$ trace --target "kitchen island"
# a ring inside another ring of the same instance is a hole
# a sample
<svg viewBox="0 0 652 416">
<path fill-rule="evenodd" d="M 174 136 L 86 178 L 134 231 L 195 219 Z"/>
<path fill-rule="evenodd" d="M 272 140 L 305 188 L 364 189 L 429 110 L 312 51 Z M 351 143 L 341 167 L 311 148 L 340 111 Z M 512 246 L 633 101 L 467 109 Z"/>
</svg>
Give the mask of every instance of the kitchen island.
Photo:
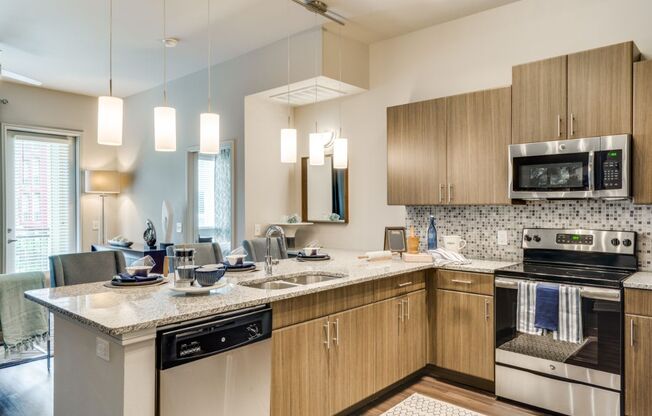
<svg viewBox="0 0 652 416">
<path fill-rule="evenodd" d="M 321 292 L 435 268 L 431 263 L 406 263 L 400 260 L 369 262 L 356 258 L 361 253 L 339 250 L 328 250 L 333 259 L 325 262 L 301 262 L 291 259 L 282 261 L 276 265 L 272 276 L 266 276 L 262 270 L 251 273 L 227 276 L 227 286 L 212 291 L 208 296 L 187 296 L 169 291 L 169 282 L 160 286 L 122 289 L 105 287 L 102 282 L 26 292 L 27 298 L 43 305 L 54 313 L 55 338 L 54 405 L 55 415 L 154 415 L 156 411 L 155 337 L 158 328 L 254 306 L 268 304 Z M 307 274 L 332 275 L 340 277 L 325 282 L 282 289 L 265 290 L 246 286 L 256 283 Z M 470 265 L 445 267 L 455 270 L 486 273 L 514 263 L 478 260 L 474 260 Z"/>
</svg>

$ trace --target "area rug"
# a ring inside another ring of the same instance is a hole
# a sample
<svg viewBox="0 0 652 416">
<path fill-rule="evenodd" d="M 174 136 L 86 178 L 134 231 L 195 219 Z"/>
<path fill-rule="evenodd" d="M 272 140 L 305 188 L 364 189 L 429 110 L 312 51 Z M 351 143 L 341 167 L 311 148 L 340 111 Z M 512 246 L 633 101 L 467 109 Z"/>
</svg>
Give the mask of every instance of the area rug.
<svg viewBox="0 0 652 416">
<path fill-rule="evenodd" d="M 418 393 L 415 393 L 381 415 L 386 416 L 483 416 L 482 414 L 435 399 L 423 395 Z"/>
</svg>

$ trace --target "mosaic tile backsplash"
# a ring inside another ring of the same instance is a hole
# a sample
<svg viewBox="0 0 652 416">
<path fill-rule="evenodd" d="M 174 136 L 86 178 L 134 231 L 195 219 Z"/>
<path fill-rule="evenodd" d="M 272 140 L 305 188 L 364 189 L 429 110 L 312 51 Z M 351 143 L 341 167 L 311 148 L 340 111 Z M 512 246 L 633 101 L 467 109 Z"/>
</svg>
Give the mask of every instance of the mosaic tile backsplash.
<svg viewBox="0 0 652 416">
<path fill-rule="evenodd" d="M 406 206 L 406 226 L 414 225 L 415 231 L 421 240 L 421 249 L 425 250 L 429 214 L 434 215 L 437 222 L 438 244 L 441 245 L 443 235 L 459 235 L 467 241 L 467 246 L 460 252 L 467 257 L 494 260 L 522 260 L 521 239 L 522 229 L 527 227 L 552 228 L 574 228 L 633 231 L 637 232 L 637 253 L 640 270 L 652 270 L 652 206 L 635 205 L 628 201 L 578 200 L 565 201 L 529 201 L 525 205 L 501 206 Z M 506 230 L 508 238 L 508 245 L 497 245 L 497 234 L 498 230 Z"/>
</svg>

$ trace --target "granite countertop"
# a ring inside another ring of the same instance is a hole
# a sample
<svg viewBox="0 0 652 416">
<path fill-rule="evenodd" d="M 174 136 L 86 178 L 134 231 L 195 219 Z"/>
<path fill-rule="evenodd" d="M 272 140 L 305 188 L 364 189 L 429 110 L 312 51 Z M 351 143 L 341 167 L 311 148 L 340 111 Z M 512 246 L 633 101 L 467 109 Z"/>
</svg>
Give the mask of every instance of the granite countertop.
<svg viewBox="0 0 652 416">
<path fill-rule="evenodd" d="M 635 273 L 624 281 L 624 287 L 627 288 L 637 289 L 652 290 L 652 272 L 645 271 L 641 271 Z"/>
<path fill-rule="evenodd" d="M 262 264 L 257 265 L 260 270 L 252 273 L 226 274 L 227 286 L 211 291 L 210 295 L 189 296 L 173 292 L 169 289 L 171 282 L 162 285 L 138 288 L 108 288 L 102 283 L 92 283 L 48 289 L 33 290 L 25 293 L 27 298 L 45 306 L 53 311 L 112 336 L 119 337 L 130 333 L 153 329 L 157 327 L 308 294 L 406 273 L 434 268 L 433 263 L 407 263 L 397 259 L 389 261 L 369 262 L 356 258 L 361 252 L 338 250 L 326 250 L 332 257 L 332 261 L 320 262 L 299 262 L 294 259 L 283 260 L 275 266 L 273 277 L 265 276 Z M 332 274 L 342 277 L 331 281 L 279 290 L 269 290 L 253 288 L 241 285 L 241 283 L 251 283 L 295 276 L 305 274 Z M 467 265 L 450 265 L 443 268 L 466 271 L 492 273 L 495 269 L 512 265 L 516 262 L 473 260 Z"/>
</svg>

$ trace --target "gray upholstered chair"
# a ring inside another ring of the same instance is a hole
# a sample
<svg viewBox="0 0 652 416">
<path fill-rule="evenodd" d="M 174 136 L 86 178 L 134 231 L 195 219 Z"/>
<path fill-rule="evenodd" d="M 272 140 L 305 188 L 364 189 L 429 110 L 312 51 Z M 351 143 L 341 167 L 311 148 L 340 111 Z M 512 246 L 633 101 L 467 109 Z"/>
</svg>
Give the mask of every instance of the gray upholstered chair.
<svg viewBox="0 0 652 416">
<path fill-rule="evenodd" d="M 119 273 L 125 272 L 125 261 L 124 254 L 119 251 L 101 251 L 97 252 L 89 252 L 59 255 L 49 256 L 51 287 L 65 286 L 86 283 L 106 281 L 111 280 L 113 276 Z"/>
<path fill-rule="evenodd" d="M 266 249 L 266 238 L 257 238 L 249 240 L 243 240 L 243 247 L 247 252 L 247 261 L 261 262 L 265 261 Z M 288 257 L 286 245 L 282 243 L 281 237 L 273 237 L 271 243 L 271 254 L 274 259 L 287 259 Z"/>
<path fill-rule="evenodd" d="M 174 246 L 167 246 L 166 253 L 168 257 L 168 266 L 170 271 L 174 271 L 174 251 L 175 247 L 191 248 L 195 249 L 195 265 L 201 266 L 199 265 L 215 264 L 223 262 L 223 256 L 221 248 L 218 243 L 190 243 L 186 244 L 181 244 Z"/>
</svg>

